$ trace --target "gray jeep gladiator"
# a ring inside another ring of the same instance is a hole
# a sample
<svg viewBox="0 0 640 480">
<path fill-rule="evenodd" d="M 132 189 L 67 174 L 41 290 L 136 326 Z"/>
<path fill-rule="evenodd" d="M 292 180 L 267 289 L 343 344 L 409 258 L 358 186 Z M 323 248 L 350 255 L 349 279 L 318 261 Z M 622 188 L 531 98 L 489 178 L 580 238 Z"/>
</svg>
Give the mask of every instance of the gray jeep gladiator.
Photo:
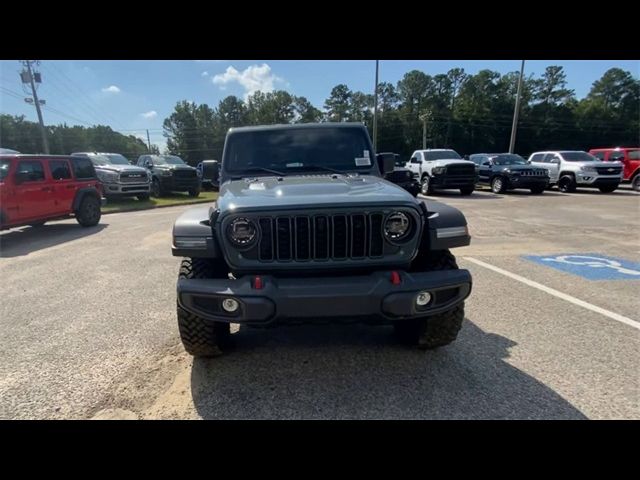
<svg viewBox="0 0 640 480">
<path fill-rule="evenodd" d="M 419 201 L 408 192 L 382 178 L 394 168 L 394 154 L 374 154 L 368 132 L 361 123 L 325 123 L 232 128 L 226 136 L 221 167 L 219 196 L 214 205 L 190 208 L 177 219 L 173 228 L 172 255 L 186 258 L 181 263 L 177 285 L 177 312 L 179 332 L 186 351 L 195 356 L 217 356 L 229 345 L 231 322 L 256 327 L 330 320 L 392 324 L 401 340 L 427 350 L 454 342 L 464 319 L 464 301 L 471 292 L 472 280 L 469 271 L 458 268 L 450 249 L 471 243 L 465 218 L 459 210 L 435 201 Z"/>
</svg>

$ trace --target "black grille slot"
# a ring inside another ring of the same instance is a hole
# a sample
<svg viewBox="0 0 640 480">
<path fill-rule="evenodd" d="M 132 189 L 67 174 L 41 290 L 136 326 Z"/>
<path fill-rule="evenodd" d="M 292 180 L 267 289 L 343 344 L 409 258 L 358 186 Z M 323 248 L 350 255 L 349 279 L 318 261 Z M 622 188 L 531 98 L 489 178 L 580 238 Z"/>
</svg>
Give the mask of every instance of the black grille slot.
<svg viewBox="0 0 640 480">
<path fill-rule="evenodd" d="M 277 231 L 277 256 L 278 260 L 291 260 L 292 256 L 291 250 L 292 248 L 290 219 L 281 217 L 276 219 Z"/>
<path fill-rule="evenodd" d="M 295 217 L 295 245 L 296 251 L 295 256 L 296 260 L 309 260 L 310 256 L 310 246 L 311 237 L 310 226 L 310 221 L 308 217 Z"/>
<path fill-rule="evenodd" d="M 330 233 L 329 218 L 326 216 L 316 216 L 314 219 L 314 258 L 319 260 L 328 259 L 329 255 L 330 237 Z"/>
<path fill-rule="evenodd" d="M 178 169 L 173 171 L 173 174 L 175 178 L 188 179 L 194 178 L 197 176 L 197 172 L 194 170 L 182 170 Z"/>
<path fill-rule="evenodd" d="M 605 175 L 618 175 L 622 171 L 622 167 L 596 167 L 598 174 Z"/>
<path fill-rule="evenodd" d="M 383 215 L 378 213 L 370 214 L 369 218 L 370 228 L 370 257 L 377 257 L 382 256 L 383 252 L 382 222 Z"/>
<path fill-rule="evenodd" d="M 261 232 L 261 237 L 259 249 L 259 258 L 266 261 L 273 260 L 274 255 L 273 248 L 273 230 L 272 219 L 268 218 L 260 218 L 259 223 L 260 228 Z"/>
<path fill-rule="evenodd" d="M 344 215 L 333 216 L 333 246 L 332 257 L 338 259 L 347 257 L 348 247 L 348 226 L 347 217 Z"/>
<path fill-rule="evenodd" d="M 365 215 L 361 214 L 351 215 L 351 257 L 358 258 L 364 257 L 366 253 L 367 236 L 366 219 Z"/>
<path fill-rule="evenodd" d="M 446 173 L 449 175 L 458 175 L 462 176 L 467 175 L 475 175 L 475 165 L 450 165 L 446 167 Z"/>
</svg>

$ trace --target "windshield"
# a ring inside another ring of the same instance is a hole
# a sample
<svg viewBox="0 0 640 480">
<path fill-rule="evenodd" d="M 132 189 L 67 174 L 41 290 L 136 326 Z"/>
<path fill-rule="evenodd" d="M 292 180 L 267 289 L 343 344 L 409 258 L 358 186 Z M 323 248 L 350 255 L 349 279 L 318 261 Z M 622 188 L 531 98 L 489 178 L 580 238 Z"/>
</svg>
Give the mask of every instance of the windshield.
<svg viewBox="0 0 640 480">
<path fill-rule="evenodd" d="M 3 180 L 7 176 L 9 169 L 10 165 L 10 161 L 8 160 L 0 160 L 0 180 Z"/>
<path fill-rule="evenodd" d="M 442 150 L 438 151 L 424 151 L 425 160 L 431 160 L 452 159 L 461 159 L 461 157 L 458 153 L 453 150 Z"/>
<path fill-rule="evenodd" d="M 110 159 L 106 156 L 104 155 L 90 154 L 92 155 L 88 155 L 88 156 L 92 163 L 96 166 L 101 166 L 110 165 L 111 163 Z"/>
<path fill-rule="evenodd" d="M 586 152 L 578 151 L 570 151 L 568 152 L 560 152 L 565 161 L 576 162 L 583 162 L 600 161 L 596 157 Z"/>
<path fill-rule="evenodd" d="M 167 164 L 172 165 L 182 165 L 186 163 L 179 157 L 172 155 L 158 155 L 153 157 L 153 163 L 157 165 L 163 165 Z"/>
<path fill-rule="evenodd" d="M 324 127 L 315 129 L 307 128 L 290 128 L 279 130 L 264 130 L 241 132 L 230 135 L 225 146 L 223 164 L 226 171 L 230 173 L 241 173 L 247 171 L 254 173 L 269 173 L 268 170 L 285 174 L 307 171 L 336 171 L 340 172 L 353 171 L 370 172 L 373 163 L 368 136 L 361 128 Z"/>
<path fill-rule="evenodd" d="M 527 164 L 526 160 L 522 157 L 516 154 L 503 154 L 491 157 L 495 165 L 523 165 Z"/>
<path fill-rule="evenodd" d="M 118 154 L 105 154 L 104 157 L 106 157 L 108 161 L 112 164 L 119 165 L 128 165 L 130 164 L 128 160 L 122 155 Z"/>
</svg>

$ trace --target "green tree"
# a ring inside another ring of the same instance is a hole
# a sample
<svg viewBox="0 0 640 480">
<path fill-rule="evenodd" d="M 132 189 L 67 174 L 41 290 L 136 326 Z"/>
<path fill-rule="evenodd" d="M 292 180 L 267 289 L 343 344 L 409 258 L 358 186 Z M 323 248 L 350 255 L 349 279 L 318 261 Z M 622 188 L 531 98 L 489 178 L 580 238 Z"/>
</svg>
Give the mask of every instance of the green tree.
<svg viewBox="0 0 640 480">
<path fill-rule="evenodd" d="M 324 107 L 327 113 L 327 120 L 335 122 L 340 122 L 347 121 L 350 117 L 350 109 L 352 92 L 349 89 L 346 84 L 339 84 L 332 89 L 329 98 L 327 98 L 324 104 Z"/>
</svg>

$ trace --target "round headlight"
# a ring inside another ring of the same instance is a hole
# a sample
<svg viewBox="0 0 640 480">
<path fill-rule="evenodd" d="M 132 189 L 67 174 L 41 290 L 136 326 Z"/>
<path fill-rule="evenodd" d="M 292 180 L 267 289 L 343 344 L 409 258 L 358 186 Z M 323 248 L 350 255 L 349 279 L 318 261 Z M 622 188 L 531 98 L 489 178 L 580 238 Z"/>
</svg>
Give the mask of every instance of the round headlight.
<svg viewBox="0 0 640 480">
<path fill-rule="evenodd" d="M 409 216 L 402 212 L 394 212 L 387 216 L 384 225 L 384 233 L 387 238 L 392 241 L 398 241 L 404 239 L 410 231 L 411 223 Z"/>
<path fill-rule="evenodd" d="M 254 242 L 257 236 L 257 231 L 256 224 L 250 219 L 240 217 L 233 220 L 228 227 L 228 237 L 237 247 L 248 247 Z"/>
</svg>

